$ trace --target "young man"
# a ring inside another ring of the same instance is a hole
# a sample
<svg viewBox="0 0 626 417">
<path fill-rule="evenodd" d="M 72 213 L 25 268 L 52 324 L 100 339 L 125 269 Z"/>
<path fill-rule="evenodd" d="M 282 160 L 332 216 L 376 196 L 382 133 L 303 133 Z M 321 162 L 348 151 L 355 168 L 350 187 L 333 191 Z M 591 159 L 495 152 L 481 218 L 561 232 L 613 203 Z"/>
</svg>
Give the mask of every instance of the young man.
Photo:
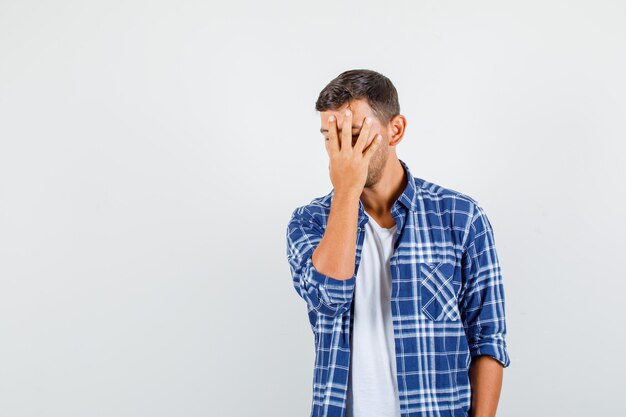
<svg viewBox="0 0 626 417">
<path fill-rule="evenodd" d="M 350 70 L 339 75 L 322 90 L 316 103 L 329 158 L 329 172 L 333 188 L 330 193 L 294 210 L 287 228 L 287 255 L 296 292 L 307 302 L 308 317 L 315 337 L 315 365 L 311 417 L 495 417 L 501 389 L 503 369 L 510 364 L 505 341 L 506 332 L 503 283 L 492 228 L 483 208 L 469 196 L 412 175 L 406 163 L 396 156 L 396 147 L 404 135 L 407 120 L 400 113 L 396 89 L 387 77 L 371 70 Z"/>
</svg>

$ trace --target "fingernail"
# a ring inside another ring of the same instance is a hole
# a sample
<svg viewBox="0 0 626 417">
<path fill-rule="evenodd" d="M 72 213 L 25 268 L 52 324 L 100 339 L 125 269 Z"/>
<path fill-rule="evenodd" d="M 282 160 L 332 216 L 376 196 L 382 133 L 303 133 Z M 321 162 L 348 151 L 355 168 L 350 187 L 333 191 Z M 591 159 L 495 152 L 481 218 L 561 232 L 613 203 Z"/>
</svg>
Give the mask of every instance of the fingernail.
<svg viewBox="0 0 626 417">
<path fill-rule="evenodd" d="M 346 116 L 350 116 L 351 113 L 350 110 L 345 110 L 345 114 Z"/>
<path fill-rule="evenodd" d="M 330 123 L 331 122 L 335 120 L 335 117 L 331 115 L 329 118 Z"/>
<path fill-rule="evenodd" d="M 365 118 L 365 123 L 369 124 L 371 123 L 371 119 L 368 117 Z"/>
</svg>

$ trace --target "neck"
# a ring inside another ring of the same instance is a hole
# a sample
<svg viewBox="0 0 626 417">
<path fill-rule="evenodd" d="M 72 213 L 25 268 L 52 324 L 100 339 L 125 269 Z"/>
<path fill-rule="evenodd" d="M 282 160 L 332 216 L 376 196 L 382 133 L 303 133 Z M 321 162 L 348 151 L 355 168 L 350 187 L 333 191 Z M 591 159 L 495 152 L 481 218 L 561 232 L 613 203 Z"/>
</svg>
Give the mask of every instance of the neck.
<svg viewBox="0 0 626 417">
<path fill-rule="evenodd" d="M 398 159 L 395 157 L 389 159 L 385 165 L 381 178 L 377 183 L 370 187 L 365 187 L 360 197 L 364 207 L 370 214 L 382 216 L 387 213 L 390 213 L 394 203 L 403 192 L 405 188 L 408 179 L 405 171 Z"/>
</svg>

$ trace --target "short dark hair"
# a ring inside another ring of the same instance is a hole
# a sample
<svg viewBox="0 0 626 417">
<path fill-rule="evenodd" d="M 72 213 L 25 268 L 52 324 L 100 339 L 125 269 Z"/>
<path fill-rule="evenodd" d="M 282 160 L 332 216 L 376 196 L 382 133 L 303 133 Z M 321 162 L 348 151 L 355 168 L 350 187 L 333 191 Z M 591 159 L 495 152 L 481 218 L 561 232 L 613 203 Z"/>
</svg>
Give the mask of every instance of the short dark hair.
<svg viewBox="0 0 626 417">
<path fill-rule="evenodd" d="M 321 91 L 315 105 L 315 109 L 319 111 L 334 110 L 340 107 L 345 103 L 353 99 L 366 99 L 374 114 L 381 123 L 389 123 L 394 116 L 400 114 L 400 109 L 397 91 L 392 82 L 385 76 L 373 70 L 361 69 L 353 69 L 342 73 L 328 83 Z"/>
</svg>

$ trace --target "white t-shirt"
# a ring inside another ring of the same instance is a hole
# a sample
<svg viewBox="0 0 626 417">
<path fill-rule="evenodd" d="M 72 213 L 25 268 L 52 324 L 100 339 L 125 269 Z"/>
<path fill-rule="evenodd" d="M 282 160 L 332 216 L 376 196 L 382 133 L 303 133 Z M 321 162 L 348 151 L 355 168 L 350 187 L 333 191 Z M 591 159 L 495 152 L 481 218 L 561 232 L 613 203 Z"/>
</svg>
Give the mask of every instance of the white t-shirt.
<svg viewBox="0 0 626 417">
<path fill-rule="evenodd" d="M 369 220 L 365 227 L 365 234 L 360 263 L 356 278 L 354 293 L 353 328 L 351 334 L 351 355 L 346 408 L 346 417 L 400 417 L 399 394 L 398 395 L 395 347 L 391 309 L 391 277 L 389 260 L 393 249 L 394 235 L 397 229 L 397 224 L 390 228 L 383 228 L 367 213 Z"/>
</svg>

